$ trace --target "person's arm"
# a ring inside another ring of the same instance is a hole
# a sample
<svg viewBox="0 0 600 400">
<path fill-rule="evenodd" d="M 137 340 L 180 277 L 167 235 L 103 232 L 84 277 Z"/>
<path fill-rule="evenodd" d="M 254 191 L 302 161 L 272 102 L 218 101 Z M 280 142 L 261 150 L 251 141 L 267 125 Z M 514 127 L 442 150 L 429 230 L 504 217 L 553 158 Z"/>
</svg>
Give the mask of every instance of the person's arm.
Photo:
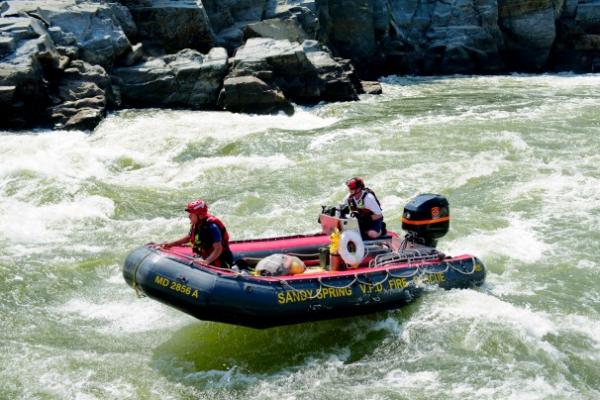
<svg viewBox="0 0 600 400">
<path fill-rule="evenodd" d="M 222 237 L 219 227 L 215 224 L 213 222 L 210 226 L 211 237 L 213 241 L 213 246 L 212 244 L 211 253 L 203 260 L 208 264 L 212 264 L 216 260 L 217 260 L 222 253 L 223 252 Z"/>
<path fill-rule="evenodd" d="M 383 218 L 383 216 L 381 208 L 378 204 L 374 197 L 371 193 L 370 193 L 365 196 L 364 203 L 366 208 L 373 212 L 373 215 L 371 216 L 372 220 L 377 220 Z"/>
<path fill-rule="evenodd" d="M 177 246 L 188 243 L 191 239 L 190 235 L 187 235 L 177 240 L 169 242 L 165 242 L 161 244 L 162 247 L 167 248 L 175 246 Z"/>
<path fill-rule="evenodd" d="M 223 246 L 221 242 L 215 242 L 212 247 L 212 250 L 208 257 L 204 260 L 207 264 L 211 264 L 216 260 L 219 258 L 223 251 Z"/>
</svg>

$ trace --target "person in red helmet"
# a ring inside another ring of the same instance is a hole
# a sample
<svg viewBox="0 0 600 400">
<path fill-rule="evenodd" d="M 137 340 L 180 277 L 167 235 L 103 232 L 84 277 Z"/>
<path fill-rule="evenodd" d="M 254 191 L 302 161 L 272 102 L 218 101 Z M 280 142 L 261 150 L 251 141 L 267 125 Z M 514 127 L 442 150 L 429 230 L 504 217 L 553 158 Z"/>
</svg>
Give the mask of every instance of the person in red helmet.
<svg viewBox="0 0 600 400">
<path fill-rule="evenodd" d="M 229 245 L 229 235 L 223 223 L 216 217 L 208 213 L 208 206 L 204 200 L 199 199 L 189 203 L 186 208 L 191 225 L 190 232 L 185 236 L 175 241 L 163 243 L 162 246 L 166 248 L 190 243 L 194 254 L 200 257 L 202 261 L 208 264 L 223 268 L 230 268 L 233 263 L 233 257 Z"/>
<path fill-rule="evenodd" d="M 345 182 L 350 194 L 345 198 L 345 203 L 350 212 L 358 219 L 361 236 L 365 239 L 375 239 L 386 233 L 381 206 L 379 201 L 373 191 L 366 187 L 363 178 L 356 176 Z"/>
</svg>

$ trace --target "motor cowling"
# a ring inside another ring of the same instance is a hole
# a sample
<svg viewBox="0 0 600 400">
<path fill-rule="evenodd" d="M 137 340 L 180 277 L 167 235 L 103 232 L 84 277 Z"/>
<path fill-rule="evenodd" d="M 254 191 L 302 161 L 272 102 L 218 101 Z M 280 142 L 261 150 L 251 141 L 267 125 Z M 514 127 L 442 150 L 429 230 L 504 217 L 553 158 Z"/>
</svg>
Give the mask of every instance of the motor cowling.
<svg viewBox="0 0 600 400">
<path fill-rule="evenodd" d="M 438 239 L 442 237 L 448 232 L 450 220 L 449 204 L 446 198 L 437 194 L 425 193 L 427 194 L 421 194 L 412 199 L 404 208 L 402 219 L 402 229 L 408 232 L 407 239 L 426 246 L 435 247 Z"/>
</svg>

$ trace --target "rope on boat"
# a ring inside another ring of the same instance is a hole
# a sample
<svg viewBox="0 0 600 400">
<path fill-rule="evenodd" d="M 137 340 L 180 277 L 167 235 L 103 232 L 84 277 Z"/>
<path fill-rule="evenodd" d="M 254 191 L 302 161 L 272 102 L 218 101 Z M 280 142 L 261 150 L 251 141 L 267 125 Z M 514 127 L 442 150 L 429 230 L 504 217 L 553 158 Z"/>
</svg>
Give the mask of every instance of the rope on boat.
<svg viewBox="0 0 600 400">
<path fill-rule="evenodd" d="M 370 282 L 361 281 L 358 277 L 358 275 L 355 275 L 356 281 L 357 281 L 361 284 L 369 286 L 376 286 L 381 285 L 387 281 L 390 275 L 388 270 L 385 270 L 385 276 L 381 281 L 376 283 Z"/>
<path fill-rule="evenodd" d="M 419 285 L 422 277 L 426 275 L 440 273 L 446 273 L 450 269 L 464 275 L 473 275 L 476 271 L 476 264 L 475 257 L 471 256 L 472 267 L 470 271 L 466 271 L 460 268 L 456 267 L 450 262 L 444 261 L 445 268 L 442 270 L 436 270 L 426 266 L 421 267 L 417 265 L 412 266 L 412 262 L 427 261 L 433 260 L 438 258 L 438 254 L 430 255 L 423 255 L 419 250 L 415 249 L 412 254 L 407 254 L 402 251 L 375 257 L 370 263 L 369 267 L 381 266 L 402 260 L 407 262 L 409 271 L 408 273 L 393 274 L 390 270 L 384 269 L 385 277 L 378 282 L 370 282 L 359 279 L 359 274 L 354 274 L 354 279 L 347 284 L 342 286 L 333 285 L 323 282 L 321 277 L 318 278 L 319 286 L 314 294 L 305 298 L 310 300 L 318 298 L 321 294 L 324 288 L 341 289 L 346 289 L 351 287 L 356 283 L 366 285 L 372 287 L 382 285 L 390 278 L 405 279 L 414 278 L 409 284 L 415 286 Z M 136 278 L 137 271 L 143 262 L 151 253 L 149 252 L 139 261 L 134 270 L 132 285 L 138 297 L 145 297 L 144 293 L 140 293 Z M 287 290 L 306 293 L 308 289 L 297 289 L 290 285 L 288 281 L 280 279 L 279 284 Z M 228 269 L 228 272 L 234 273 L 238 277 L 247 275 L 233 269 Z M 179 255 L 185 258 L 192 260 L 190 264 L 194 264 L 197 261 L 192 257 L 185 255 Z M 310 256 L 307 254 L 301 254 L 304 256 Z M 317 253 L 312 256 L 319 255 Z"/>
<path fill-rule="evenodd" d="M 455 271 L 460 273 L 464 275 L 471 275 L 475 273 L 476 271 L 476 266 L 477 264 L 475 260 L 475 257 L 471 256 L 472 266 L 471 270 L 469 271 L 465 271 L 454 266 L 454 265 L 447 263 L 446 264 Z"/>
<path fill-rule="evenodd" d="M 320 284 L 321 285 L 328 288 L 339 289 L 345 289 L 350 287 L 354 285 L 358 280 L 358 279 L 357 275 L 354 275 L 354 279 L 348 284 L 343 286 L 339 286 L 327 284 L 323 282 L 321 278 L 319 276 L 318 280 Z"/>
<path fill-rule="evenodd" d="M 446 261 L 444 263 L 445 268 L 441 270 L 436 270 L 429 267 L 421 267 L 417 266 L 411 267 L 409 261 L 409 268 L 413 270 L 408 273 L 394 274 L 388 269 L 384 270 L 385 274 L 384 278 L 377 282 L 370 282 L 359 279 L 359 274 L 354 274 L 354 279 L 345 285 L 341 286 L 329 284 L 324 282 L 321 277 L 318 278 L 319 286 L 314 295 L 305 297 L 310 300 L 318 298 L 324 288 L 341 289 L 351 288 L 356 283 L 373 287 L 376 286 L 383 285 L 390 277 L 404 279 L 415 278 L 407 283 L 413 286 L 417 286 L 422 283 L 422 278 L 426 275 L 438 274 L 439 273 L 443 274 L 447 272 L 451 269 L 463 275 L 473 275 L 476 271 L 476 262 L 474 257 L 471 257 L 472 269 L 469 271 L 456 267 L 450 262 Z M 280 283 L 286 290 L 290 290 L 296 292 L 302 292 L 306 293 L 306 289 L 298 289 L 293 287 L 285 280 L 281 280 Z"/>
<path fill-rule="evenodd" d="M 306 290 L 304 289 L 297 289 L 293 287 L 285 280 L 280 280 L 282 281 L 279 281 L 282 286 L 286 287 L 288 290 L 296 292 L 306 292 Z M 315 294 L 316 295 L 311 296 L 307 296 L 306 299 L 311 299 L 309 300 L 315 299 L 321 294 L 322 290 L 322 288 L 320 280 L 319 281 L 320 285 Z"/>
<path fill-rule="evenodd" d="M 391 271 L 388 270 L 389 277 L 390 276 L 394 278 L 411 278 L 416 275 L 420 273 L 419 268 L 415 266 L 414 270 L 407 273 L 396 275 L 392 274 Z"/>
</svg>

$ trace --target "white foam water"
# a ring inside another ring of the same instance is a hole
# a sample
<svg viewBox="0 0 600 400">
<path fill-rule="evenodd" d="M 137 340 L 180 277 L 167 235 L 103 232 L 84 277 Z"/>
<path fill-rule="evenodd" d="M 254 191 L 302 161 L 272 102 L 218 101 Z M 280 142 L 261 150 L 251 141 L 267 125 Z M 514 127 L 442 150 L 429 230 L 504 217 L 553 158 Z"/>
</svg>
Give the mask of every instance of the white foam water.
<svg viewBox="0 0 600 400">
<path fill-rule="evenodd" d="M 367 399 L 418 398 L 445 399 L 592 399 L 600 397 L 598 366 L 600 350 L 600 291 L 596 288 L 600 223 L 598 94 L 599 75 L 536 75 L 384 78 L 382 96 L 363 95 L 360 102 L 297 107 L 294 117 L 163 110 L 125 110 L 111 115 L 93 132 L 0 132 L 0 351 L 0 389 L 0 398 L 130 399 L 143 398 L 182 399 L 198 398 L 325 399 L 352 395 Z M 206 197 L 213 212 L 225 220 L 233 239 L 270 236 L 317 231 L 316 217 L 321 205 L 338 205 L 346 194 L 344 181 L 352 175 L 362 175 L 381 199 L 389 230 L 400 231 L 403 205 L 420 192 L 440 193 L 450 200 L 452 221 L 449 236 L 440 239 L 439 248 L 447 254 L 474 254 L 488 266 L 487 284 L 481 289 L 430 291 L 409 307 L 369 317 L 288 327 L 263 333 L 201 322 L 149 299 L 139 299 L 123 281 L 119 266 L 128 251 L 141 244 L 181 237 L 189 226 L 182 206 L 195 197 Z M 227 360 L 221 365 L 205 359 L 220 352 L 196 351 L 204 342 L 222 344 Z"/>
</svg>

